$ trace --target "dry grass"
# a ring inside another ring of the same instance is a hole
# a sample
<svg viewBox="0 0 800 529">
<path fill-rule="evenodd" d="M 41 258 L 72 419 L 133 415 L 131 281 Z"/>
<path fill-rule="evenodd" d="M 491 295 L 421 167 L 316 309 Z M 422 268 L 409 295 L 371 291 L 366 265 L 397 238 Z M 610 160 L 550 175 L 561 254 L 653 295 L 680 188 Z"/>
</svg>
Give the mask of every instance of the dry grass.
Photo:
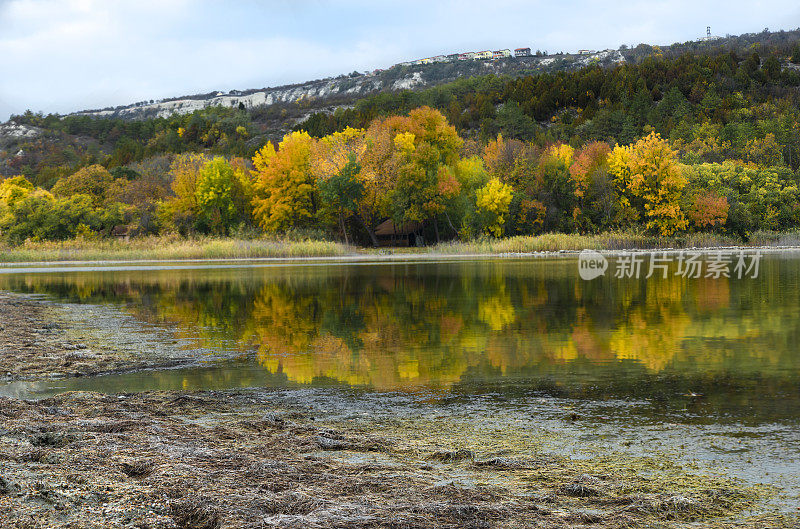
<svg viewBox="0 0 800 529">
<path fill-rule="evenodd" d="M 248 258 L 288 258 L 341 256 L 352 253 L 353 249 L 337 242 L 307 239 L 303 240 L 261 239 L 246 240 L 242 239 L 206 237 L 184 238 L 177 236 L 151 236 L 131 239 L 127 241 L 118 239 L 75 240 L 48 242 L 26 242 L 18 246 L 0 246 L 0 262 L 100 261 L 129 260 L 229 259 Z"/>
<path fill-rule="evenodd" d="M 552 233 L 535 236 L 517 236 L 500 239 L 485 239 L 463 242 L 449 242 L 430 247 L 428 251 L 433 253 L 452 254 L 489 254 L 579 251 L 584 249 L 607 250 L 628 250 L 639 249 L 728 247 L 744 244 L 740 240 L 716 234 L 706 233 L 692 234 L 680 237 L 660 237 L 632 232 L 608 232 L 603 234 L 591 235 Z"/>
<path fill-rule="evenodd" d="M 187 259 L 299 258 L 318 257 L 342 257 L 355 255 L 359 249 L 337 242 L 311 238 L 261 239 L 246 239 L 203 237 L 185 238 L 173 235 L 136 238 L 127 241 L 115 239 L 75 240 L 51 242 L 26 242 L 18 246 L 0 245 L 0 263 L 86 261 L 179 260 Z M 481 239 L 470 241 L 452 241 L 420 249 L 402 248 L 394 251 L 440 254 L 473 254 L 494 255 L 512 253 L 579 251 L 584 249 L 617 250 L 681 248 L 704 248 L 742 246 L 777 247 L 800 246 L 800 231 L 786 232 L 755 232 L 746 243 L 736 238 L 710 233 L 691 234 L 678 237 L 661 237 L 635 232 L 609 232 L 591 235 L 552 233 L 535 236 L 517 236 L 499 239 Z M 360 249 L 368 254 L 379 252 L 371 249 Z"/>
</svg>

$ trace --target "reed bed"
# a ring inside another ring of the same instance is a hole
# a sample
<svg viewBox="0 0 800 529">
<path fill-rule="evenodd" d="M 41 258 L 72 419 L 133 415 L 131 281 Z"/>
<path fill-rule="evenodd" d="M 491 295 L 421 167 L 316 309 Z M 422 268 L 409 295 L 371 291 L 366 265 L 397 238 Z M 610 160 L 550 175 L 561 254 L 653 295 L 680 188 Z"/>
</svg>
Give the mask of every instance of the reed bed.
<svg viewBox="0 0 800 529">
<path fill-rule="evenodd" d="M 458 241 L 439 244 L 428 249 L 431 253 L 454 254 L 490 254 L 580 251 L 585 249 L 604 250 L 662 249 L 671 248 L 698 248 L 739 246 L 746 245 L 741 240 L 717 234 L 701 233 L 678 237 L 662 237 L 644 234 L 621 232 L 608 232 L 601 234 L 591 235 L 551 233 L 534 236 L 518 236 L 501 239 L 482 239 L 464 242 Z"/>
<path fill-rule="evenodd" d="M 41 262 L 214 259 L 341 257 L 387 253 L 386 250 L 361 249 L 334 241 L 311 237 L 259 238 L 182 237 L 174 235 L 132 238 L 128 240 L 116 239 L 81 239 L 41 242 L 27 241 L 18 246 L 0 245 L 0 263 Z M 452 255 L 463 254 L 490 255 L 525 253 L 593 250 L 631 250 L 730 247 L 800 247 L 800 231 L 780 232 L 754 232 L 746 242 L 735 237 L 712 233 L 699 233 L 673 237 L 663 237 L 634 232 L 609 232 L 591 235 L 550 233 L 534 236 L 517 236 L 499 239 L 485 238 L 468 241 L 450 241 L 423 248 L 395 248 L 389 253 L 407 253 Z"/>
<path fill-rule="evenodd" d="M 27 241 L 19 246 L 0 246 L 0 262 L 110 261 L 208 259 L 277 258 L 330 257 L 342 256 L 352 253 L 354 249 L 337 242 L 322 240 L 242 239 L 205 237 L 201 238 L 182 238 L 174 236 L 132 238 L 128 240 L 110 239 L 88 240 L 75 239 L 66 241 L 40 242 Z"/>
</svg>

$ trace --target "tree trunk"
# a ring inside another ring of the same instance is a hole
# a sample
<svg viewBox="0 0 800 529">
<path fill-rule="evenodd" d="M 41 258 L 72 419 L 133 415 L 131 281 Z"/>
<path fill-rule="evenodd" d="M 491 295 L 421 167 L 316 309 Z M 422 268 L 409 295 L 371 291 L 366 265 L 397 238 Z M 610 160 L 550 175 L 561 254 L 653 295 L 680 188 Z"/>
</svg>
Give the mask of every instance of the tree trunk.
<svg viewBox="0 0 800 529">
<path fill-rule="evenodd" d="M 433 221 L 435 234 L 437 242 L 437 244 L 441 242 L 440 237 L 437 218 L 434 218 Z"/>
<path fill-rule="evenodd" d="M 340 223 L 343 233 L 345 240 L 345 245 L 349 245 L 348 235 L 347 235 L 345 219 L 343 213 L 340 209 L 339 213 L 339 217 Z"/>
<path fill-rule="evenodd" d="M 458 236 L 458 230 L 456 230 L 451 220 L 447 211 L 445 211 L 445 215 L 448 223 L 450 227 L 453 231 L 456 236 Z"/>
<path fill-rule="evenodd" d="M 367 232 L 369 236 L 374 247 L 378 248 L 379 244 L 375 235 L 373 230 L 367 225 L 363 219 L 360 214 L 356 213 L 355 215 L 356 217 Z"/>
</svg>

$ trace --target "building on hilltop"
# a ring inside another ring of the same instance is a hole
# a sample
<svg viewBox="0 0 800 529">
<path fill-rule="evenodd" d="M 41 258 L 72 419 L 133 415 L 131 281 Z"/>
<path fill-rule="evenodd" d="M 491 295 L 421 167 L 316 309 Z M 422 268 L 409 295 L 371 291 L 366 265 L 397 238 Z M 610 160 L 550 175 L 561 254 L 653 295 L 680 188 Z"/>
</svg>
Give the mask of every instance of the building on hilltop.
<svg viewBox="0 0 800 529">
<path fill-rule="evenodd" d="M 488 50 L 486 51 L 476 52 L 474 58 L 477 59 L 492 59 L 493 57 L 493 52 Z"/>
<path fill-rule="evenodd" d="M 493 52 L 492 57 L 494 59 L 499 59 L 511 57 L 511 51 L 508 49 L 504 49 L 502 50 L 498 50 Z"/>
<path fill-rule="evenodd" d="M 477 57 L 475 52 L 466 52 L 458 55 L 458 59 L 463 61 L 464 60 L 473 60 Z"/>
<path fill-rule="evenodd" d="M 514 53 L 515 57 L 526 57 L 531 56 L 531 48 L 527 47 L 529 48 L 518 48 L 514 50 Z"/>
<path fill-rule="evenodd" d="M 583 49 L 585 50 L 578 50 L 578 55 L 591 55 L 596 53 L 596 51 L 592 50 L 587 50 Z"/>
<path fill-rule="evenodd" d="M 697 40 L 701 42 L 706 41 L 711 41 L 721 39 L 722 37 L 717 36 L 713 36 L 711 33 L 711 27 L 707 26 L 706 36 L 699 39 Z"/>
</svg>

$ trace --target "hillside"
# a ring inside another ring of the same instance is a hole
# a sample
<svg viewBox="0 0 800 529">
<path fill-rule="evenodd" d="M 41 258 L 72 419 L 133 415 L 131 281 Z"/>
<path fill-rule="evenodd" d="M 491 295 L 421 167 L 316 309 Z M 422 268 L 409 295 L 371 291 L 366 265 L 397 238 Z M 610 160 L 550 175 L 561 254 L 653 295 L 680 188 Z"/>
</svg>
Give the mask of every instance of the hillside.
<svg viewBox="0 0 800 529">
<path fill-rule="evenodd" d="M 187 96 L 108 109 L 89 110 L 65 116 L 36 114 L 29 111 L 0 126 L 0 175 L 24 174 L 38 185 L 52 186 L 56 180 L 84 166 L 99 162 L 109 168 L 122 167 L 164 154 L 197 151 L 228 156 L 250 157 L 268 141 L 277 142 L 289 131 L 303 129 L 318 137 L 348 126 L 363 127 L 378 116 L 406 112 L 422 104 L 441 110 L 463 135 L 483 144 L 499 132 L 509 137 L 538 142 L 602 140 L 627 144 L 644 134 L 646 125 L 664 134 L 687 136 L 685 128 L 706 120 L 722 125 L 734 117 L 726 109 L 743 106 L 736 93 L 753 104 L 779 97 L 796 97 L 798 65 L 791 62 L 800 38 L 800 30 L 756 33 L 718 39 L 687 42 L 664 47 L 645 45 L 578 55 L 541 53 L 530 57 L 397 65 L 388 69 L 281 87 Z M 709 114 L 709 106 L 720 107 Z"/>
<path fill-rule="evenodd" d="M 387 89 L 363 95 L 358 74 L 341 81 L 339 92 L 248 107 L 235 95 L 183 98 L 172 109 L 224 100 L 225 104 L 136 120 L 132 114 L 48 116 L 27 112 L 2 126 L 0 172 L 13 178 L 0 181 L 0 237 L 10 243 L 133 234 L 312 234 L 372 245 L 405 241 L 560 233 L 602 233 L 609 230 L 633 230 L 661 236 L 686 235 L 705 230 L 746 240 L 759 231 L 796 229 L 800 224 L 800 32 L 766 33 L 663 47 L 647 46 L 584 55 L 406 65 L 372 75 L 388 86 L 410 78 L 425 80 L 411 89 Z M 388 219 L 414 233 L 386 232 Z"/>
<path fill-rule="evenodd" d="M 189 113 L 211 107 L 242 107 L 249 109 L 289 103 L 300 103 L 306 108 L 327 109 L 336 108 L 376 93 L 423 89 L 459 79 L 484 75 L 509 76 L 515 77 L 545 72 L 568 71 L 592 65 L 611 66 L 623 63 L 635 64 L 653 53 L 674 56 L 688 52 L 707 53 L 723 48 L 742 53 L 753 47 L 760 48 L 780 47 L 798 38 L 798 31 L 765 32 L 678 43 L 665 47 L 641 44 L 635 48 L 596 51 L 586 50 L 581 54 L 536 52 L 534 56 L 510 57 L 493 60 L 442 58 L 442 62 L 423 64 L 408 62 L 369 72 L 356 72 L 346 75 L 275 87 L 215 92 L 139 102 L 120 106 L 80 111 L 72 114 L 104 118 L 145 119 Z"/>
<path fill-rule="evenodd" d="M 420 89 L 449 82 L 458 78 L 492 74 L 517 76 L 546 71 L 573 69 L 595 64 L 612 65 L 626 60 L 620 50 L 606 50 L 580 55 L 545 55 L 525 57 L 510 57 L 498 60 L 446 60 L 431 64 L 401 64 L 385 69 L 362 73 L 356 72 L 346 75 L 301 83 L 269 88 L 217 92 L 142 102 L 117 107 L 77 112 L 72 114 L 106 118 L 141 119 L 157 117 L 168 117 L 175 113 L 184 114 L 216 106 L 251 109 L 283 103 L 302 103 L 308 108 L 323 107 L 332 102 L 337 106 L 380 92 L 385 92 Z"/>
</svg>

